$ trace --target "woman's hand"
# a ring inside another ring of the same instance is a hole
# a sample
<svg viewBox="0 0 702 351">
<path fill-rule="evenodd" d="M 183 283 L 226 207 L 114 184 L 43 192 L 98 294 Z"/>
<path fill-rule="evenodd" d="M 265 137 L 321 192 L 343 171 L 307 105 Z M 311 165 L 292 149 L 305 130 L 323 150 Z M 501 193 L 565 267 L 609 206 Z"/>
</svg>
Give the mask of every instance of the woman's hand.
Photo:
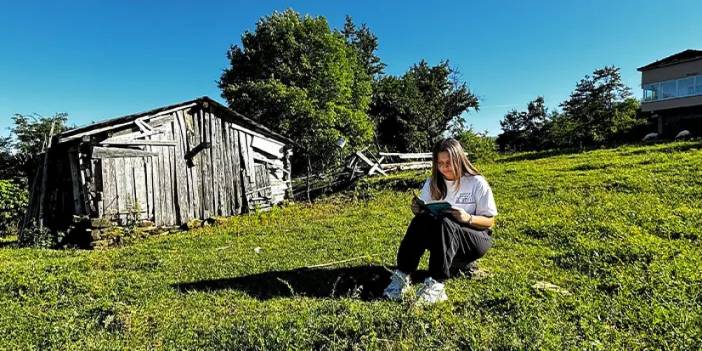
<svg viewBox="0 0 702 351">
<path fill-rule="evenodd" d="M 456 208 L 450 208 L 445 211 L 445 213 L 447 213 L 453 216 L 457 222 L 465 224 L 468 224 L 472 217 L 471 215 L 467 213 L 464 209 Z"/>
<path fill-rule="evenodd" d="M 415 197 L 413 197 L 411 205 L 411 209 L 414 214 L 417 215 L 423 213 L 425 210 L 422 208 L 420 206 L 417 202 L 417 198 Z"/>
</svg>

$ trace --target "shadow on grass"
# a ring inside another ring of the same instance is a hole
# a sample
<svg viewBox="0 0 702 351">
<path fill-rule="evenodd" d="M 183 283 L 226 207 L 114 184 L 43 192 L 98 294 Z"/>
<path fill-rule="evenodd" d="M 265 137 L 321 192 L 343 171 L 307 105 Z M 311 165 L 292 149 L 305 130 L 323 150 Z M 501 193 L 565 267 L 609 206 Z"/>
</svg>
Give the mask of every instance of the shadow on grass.
<svg viewBox="0 0 702 351">
<path fill-rule="evenodd" d="M 425 177 L 418 177 L 420 178 L 404 179 L 381 179 L 374 183 L 374 187 L 378 189 L 386 189 L 403 192 L 410 190 L 419 190 L 423 185 L 426 179 Z"/>
<path fill-rule="evenodd" d="M 275 271 L 237 277 L 172 284 L 173 288 L 183 293 L 202 291 L 208 292 L 222 290 L 238 290 L 260 300 L 266 300 L 274 298 L 300 296 L 318 298 L 334 298 L 349 297 L 369 301 L 381 298 L 383 290 L 389 282 L 391 273 L 383 266 L 370 265 L 362 266 L 335 268 L 317 268 L 309 269 L 305 268 L 283 271 Z M 422 281 L 427 275 L 427 271 L 419 271 L 412 275 L 412 281 Z"/>
</svg>

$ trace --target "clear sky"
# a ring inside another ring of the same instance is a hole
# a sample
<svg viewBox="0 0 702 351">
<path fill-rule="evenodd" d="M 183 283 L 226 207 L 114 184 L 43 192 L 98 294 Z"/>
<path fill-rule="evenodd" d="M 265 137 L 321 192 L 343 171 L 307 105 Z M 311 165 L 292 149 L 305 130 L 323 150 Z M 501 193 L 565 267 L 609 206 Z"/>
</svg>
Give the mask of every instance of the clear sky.
<svg viewBox="0 0 702 351">
<path fill-rule="evenodd" d="M 686 49 L 702 49 L 702 0 L 648 0 L 526 1 L 364 1 L 194 1 L 0 0 L 0 135 L 7 135 L 13 113 L 52 115 L 57 112 L 67 112 L 71 122 L 79 125 L 146 110 L 206 95 L 223 102 L 216 81 L 227 64 L 226 51 L 231 44 L 239 44 L 242 32 L 254 29 L 259 18 L 289 8 L 305 14 L 325 16 L 332 27 L 341 28 L 346 14 L 351 15 L 357 24 L 366 23 L 379 38 L 378 54 L 387 65 L 386 73 L 399 75 L 423 58 L 433 65 L 446 58 L 461 72 L 462 78 L 481 99 L 481 110 L 466 115 L 468 124 L 492 135 L 500 134 L 499 121 L 512 108 L 523 109 L 532 98 L 543 95 L 549 108 L 556 108 L 572 91 L 577 81 L 597 68 L 607 65 L 620 66 L 624 81 L 640 99 L 640 75 L 636 68 Z"/>
</svg>

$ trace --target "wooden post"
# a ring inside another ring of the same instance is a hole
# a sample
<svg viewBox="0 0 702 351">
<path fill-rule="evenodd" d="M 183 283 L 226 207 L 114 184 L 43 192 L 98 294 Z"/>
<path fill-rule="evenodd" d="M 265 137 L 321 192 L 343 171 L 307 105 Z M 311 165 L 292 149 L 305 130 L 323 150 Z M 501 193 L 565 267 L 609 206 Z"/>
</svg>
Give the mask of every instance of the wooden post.
<svg viewBox="0 0 702 351">
<path fill-rule="evenodd" d="M 44 204 L 46 188 L 47 179 L 48 157 L 49 151 L 54 131 L 55 121 L 52 122 L 48 138 L 45 144 L 44 154 L 44 158 L 42 174 L 42 180 L 40 193 L 39 208 L 38 214 L 39 220 L 39 229 L 43 231 L 43 226 L 44 222 L 43 219 Z"/>
<path fill-rule="evenodd" d="M 307 153 L 307 169 L 306 188 L 306 194 L 308 203 L 312 202 L 311 201 L 310 194 L 310 181 L 311 166 L 311 162 L 309 154 L 309 150 Z"/>
</svg>

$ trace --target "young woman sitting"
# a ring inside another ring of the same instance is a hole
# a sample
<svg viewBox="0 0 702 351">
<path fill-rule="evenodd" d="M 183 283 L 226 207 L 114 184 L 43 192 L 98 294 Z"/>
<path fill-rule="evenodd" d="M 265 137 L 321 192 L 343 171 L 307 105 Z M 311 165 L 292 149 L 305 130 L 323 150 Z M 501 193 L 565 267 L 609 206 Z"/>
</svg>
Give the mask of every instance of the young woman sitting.
<svg viewBox="0 0 702 351">
<path fill-rule="evenodd" d="M 468 160 L 460 143 L 454 139 L 444 139 L 434 146 L 432 154 L 432 172 L 420 191 L 419 198 L 423 202 L 441 200 L 449 202 L 453 207 L 438 215 L 433 214 L 413 199 L 411 209 L 415 214 L 399 247 L 397 257 L 397 269 L 393 272 L 390 283 L 384 291 L 384 296 L 392 300 L 400 300 L 403 294 L 410 289 L 410 275 L 417 269 L 420 259 L 426 250 L 430 251 L 429 264 L 429 276 L 425 280 L 418 293 L 418 302 L 431 304 L 448 299 L 443 282 L 449 278 L 458 261 L 467 266 L 484 255 L 492 245 L 491 229 L 494 225 L 497 211 L 491 188 L 486 180 Z"/>
</svg>

